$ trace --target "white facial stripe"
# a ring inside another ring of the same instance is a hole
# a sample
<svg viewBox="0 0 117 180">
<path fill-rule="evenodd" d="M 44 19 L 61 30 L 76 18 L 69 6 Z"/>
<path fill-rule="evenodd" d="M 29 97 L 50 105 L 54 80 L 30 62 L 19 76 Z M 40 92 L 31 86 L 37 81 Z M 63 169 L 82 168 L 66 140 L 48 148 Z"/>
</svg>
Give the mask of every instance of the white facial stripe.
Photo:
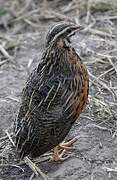
<svg viewBox="0 0 117 180">
<path fill-rule="evenodd" d="M 48 34 L 52 34 L 51 33 L 53 30 L 54 29 L 58 26 L 63 25 L 60 23 L 55 25 L 49 30 Z"/>
<path fill-rule="evenodd" d="M 55 40 L 56 39 L 62 34 L 67 31 L 70 27 L 67 27 L 64 29 L 55 36 L 51 42 L 54 42 Z"/>
<path fill-rule="evenodd" d="M 56 27 L 61 25 L 61 23 L 55 25 L 48 31 L 47 36 L 48 38 L 48 35 L 52 33 L 52 32 Z"/>
</svg>

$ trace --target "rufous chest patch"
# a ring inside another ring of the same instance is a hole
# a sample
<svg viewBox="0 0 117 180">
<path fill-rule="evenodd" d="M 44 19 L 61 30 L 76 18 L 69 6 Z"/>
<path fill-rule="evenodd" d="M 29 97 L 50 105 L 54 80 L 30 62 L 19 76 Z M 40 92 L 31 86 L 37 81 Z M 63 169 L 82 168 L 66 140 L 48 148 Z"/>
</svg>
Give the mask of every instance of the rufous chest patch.
<svg viewBox="0 0 117 180">
<path fill-rule="evenodd" d="M 77 55 L 72 47 L 71 49 L 70 47 L 69 52 L 69 57 L 68 62 L 71 64 L 76 64 L 77 63 L 77 59 L 78 59 Z"/>
</svg>

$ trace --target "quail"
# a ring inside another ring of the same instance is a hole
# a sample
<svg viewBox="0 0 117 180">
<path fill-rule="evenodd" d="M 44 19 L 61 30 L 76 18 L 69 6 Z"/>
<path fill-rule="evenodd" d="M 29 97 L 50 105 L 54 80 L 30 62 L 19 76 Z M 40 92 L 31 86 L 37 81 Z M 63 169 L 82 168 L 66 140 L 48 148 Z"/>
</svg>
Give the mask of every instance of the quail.
<svg viewBox="0 0 117 180">
<path fill-rule="evenodd" d="M 67 158 L 62 157 L 63 153 L 59 153 L 60 148 L 65 149 L 69 149 L 71 145 L 75 142 L 77 138 L 73 138 L 73 139 L 66 143 L 61 143 L 69 132 L 71 128 L 74 123 L 78 118 L 84 107 L 87 101 L 89 88 L 89 79 L 87 70 L 81 59 L 74 49 L 71 44 L 71 38 L 75 33 L 77 31 L 82 31 L 82 26 L 71 23 L 60 23 L 51 27 L 46 36 L 45 48 L 41 58 L 40 57 L 41 61 L 38 65 L 33 71 L 29 77 L 23 89 L 22 94 L 21 103 L 18 115 L 15 122 L 15 141 L 16 149 L 21 159 L 26 156 L 37 157 L 54 148 L 53 160 L 63 160 Z"/>
</svg>

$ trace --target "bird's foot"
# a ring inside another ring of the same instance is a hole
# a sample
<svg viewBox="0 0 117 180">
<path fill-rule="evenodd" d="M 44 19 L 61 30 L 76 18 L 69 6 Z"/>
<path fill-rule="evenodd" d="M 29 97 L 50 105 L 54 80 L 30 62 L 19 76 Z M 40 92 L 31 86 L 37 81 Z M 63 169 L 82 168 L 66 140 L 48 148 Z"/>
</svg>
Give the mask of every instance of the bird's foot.
<svg viewBox="0 0 117 180">
<path fill-rule="evenodd" d="M 69 150 L 73 149 L 73 147 L 74 141 L 75 143 L 78 139 L 78 136 L 75 137 L 67 142 L 60 143 L 58 146 L 60 150 L 61 149 Z"/>
<path fill-rule="evenodd" d="M 67 159 L 72 156 L 71 152 L 70 151 L 68 155 L 68 151 L 73 149 L 73 146 L 72 148 L 74 141 L 75 143 L 78 139 L 78 136 L 75 137 L 69 141 L 67 142 L 60 143 L 59 145 L 54 148 L 54 153 L 52 157 L 50 159 L 54 161 L 63 161 Z"/>
<path fill-rule="evenodd" d="M 66 154 L 66 150 L 64 150 L 66 149 L 62 150 L 62 152 L 60 152 L 61 150 L 60 151 L 58 150 L 57 149 L 55 153 L 55 148 L 54 149 L 54 153 L 50 158 L 50 160 L 55 161 L 63 161 L 67 159 L 71 156 L 71 154 L 67 155 L 64 154 Z M 57 146 L 56 148 L 58 148 Z"/>
</svg>

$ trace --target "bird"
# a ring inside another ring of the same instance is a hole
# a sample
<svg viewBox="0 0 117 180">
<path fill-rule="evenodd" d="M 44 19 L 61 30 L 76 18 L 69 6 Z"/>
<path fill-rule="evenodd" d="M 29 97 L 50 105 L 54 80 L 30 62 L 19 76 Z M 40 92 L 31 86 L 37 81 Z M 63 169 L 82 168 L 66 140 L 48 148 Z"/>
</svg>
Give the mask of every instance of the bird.
<svg viewBox="0 0 117 180">
<path fill-rule="evenodd" d="M 45 43 L 44 51 L 37 66 L 32 72 L 28 78 L 26 83 L 22 91 L 21 102 L 18 114 L 14 124 L 15 140 L 15 146 L 20 158 L 22 159 L 27 156 L 34 158 L 40 156 L 50 150 L 54 149 L 53 159 L 57 161 L 66 159 L 66 157 L 62 157 L 63 151 L 60 154 L 60 148 L 65 149 L 69 149 L 72 144 L 76 141 L 77 137 L 75 137 L 69 141 L 65 143 L 63 141 L 69 132 L 73 124 L 75 123 L 85 106 L 88 98 L 89 88 L 89 78 L 87 69 L 80 57 L 72 46 L 71 42 L 71 38 L 76 32 L 80 32 L 83 28 L 82 26 L 74 23 L 62 22 L 53 25 L 48 31 L 46 36 Z"/>
</svg>

